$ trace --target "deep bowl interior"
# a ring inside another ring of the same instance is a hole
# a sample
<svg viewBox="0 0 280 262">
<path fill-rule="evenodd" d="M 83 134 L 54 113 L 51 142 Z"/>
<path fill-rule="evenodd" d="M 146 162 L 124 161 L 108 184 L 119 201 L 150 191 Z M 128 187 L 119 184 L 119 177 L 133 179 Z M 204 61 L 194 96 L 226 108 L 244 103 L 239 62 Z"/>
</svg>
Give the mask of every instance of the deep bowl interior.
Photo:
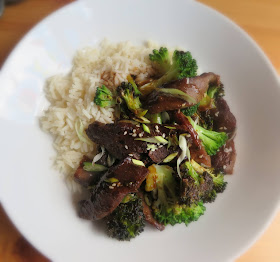
<svg viewBox="0 0 280 262">
<path fill-rule="evenodd" d="M 226 261 L 237 256 L 248 248 L 269 222 L 278 207 L 280 178 L 278 174 L 280 139 L 276 139 L 280 132 L 279 114 L 280 110 L 280 90 L 275 71 L 263 53 L 247 35 L 230 21 L 215 11 L 193 1 L 147 1 L 117 1 L 82 1 L 76 2 L 56 12 L 38 25 L 24 38 L 12 53 L 3 67 L 1 78 L 0 101 L 0 116 L 1 134 L 0 139 L 2 167 L 0 188 L 1 200 L 8 214 L 19 229 L 33 245 L 54 261 L 108 261 L 117 258 L 127 261 L 159 260 L 164 261 L 171 261 L 186 259 L 194 261 Z M 40 130 L 37 117 L 47 105 L 42 91 L 46 78 L 57 73 L 67 73 L 71 65 L 71 60 L 76 49 L 89 45 L 95 45 L 105 37 L 113 41 L 129 40 L 136 44 L 141 44 L 147 40 L 153 40 L 163 45 L 184 47 L 192 52 L 203 72 L 212 71 L 220 75 L 226 91 L 226 98 L 238 122 L 238 130 L 236 139 L 237 159 L 234 175 L 227 177 L 228 187 L 224 194 L 219 195 L 215 203 L 207 204 L 207 210 L 204 216 L 187 228 L 183 225 L 168 227 L 162 233 L 148 227 L 142 235 L 128 243 L 118 242 L 107 237 L 103 232 L 98 223 L 93 224 L 77 217 L 70 192 L 65 185 L 63 178 L 53 169 L 51 158 L 54 154 L 51 144 L 51 138 Z M 154 12 L 160 6 L 160 12 Z"/>
</svg>

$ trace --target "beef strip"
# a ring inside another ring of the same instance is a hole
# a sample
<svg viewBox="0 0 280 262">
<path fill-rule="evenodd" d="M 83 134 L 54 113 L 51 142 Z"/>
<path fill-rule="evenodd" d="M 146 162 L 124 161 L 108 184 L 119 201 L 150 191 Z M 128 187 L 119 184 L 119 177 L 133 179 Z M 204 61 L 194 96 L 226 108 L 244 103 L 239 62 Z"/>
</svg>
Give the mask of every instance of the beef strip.
<svg viewBox="0 0 280 262">
<path fill-rule="evenodd" d="M 230 110 L 230 109 L 226 101 L 222 98 L 218 98 L 215 103 L 216 107 L 217 108 L 209 110 L 210 115 L 213 119 L 213 130 L 219 132 L 226 132 L 228 135 L 229 139 L 233 138 L 235 134 L 236 128 L 236 119 L 235 117 Z"/>
<path fill-rule="evenodd" d="M 236 152 L 234 142 L 233 140 L 228 140 L 226 144 L 222 147 L 220 149 L 217 153 L 217 154 L 211 157 L 212 163 L 212 168 L 213 166 L 216 170 L 225 172 L 227 174 L 232 174 L 236 158 Z"/>
<path fill-rule="evenodd" d="M 74 175 L 74 181 L 83 186 L 83 187 L 87 187 L 94 184 L 98 183 L 99 180 L 102 174 L 100 173 L 93 172 L 89 172 L 83 169 L 83 163 L 86 162 L 91 162 L 91 161 L 88 157 L 84 156 L 80 162 L 80 164 L 76 171 Z"/>
<path fill-rule="evenodd" d="M 143 207 L 143 211 L 145 218 L 146 221 L 150 224 L 158 229 L 158 230 L 162 231 L 166 228 L 165 227 L 164 225 L 160 223 L 156 220 L 155 219 L 152 214 L 151 208 L 146 204 L 143 193 L 144 192 L 140 191 L 136 194 L 142 199 Z"/>
<path fill-rule="evenodd" d="M 149 154 L 150 159 L 155 163 L 159 163 L 161 162 L 170 154 L 168 149 L 165 147 L 163 146 L 155 150 L 150 150 L 148 156 Z"/>
<path fill-rule="evenodd" d="M 143 141 L 136 140 L 134 139 L 141 138 L 151 137 L 158 136 L 162 136 L 167 137 L 171 130 L 167 128 L 162 125 L 154 124 L 146 124 L 150 130 L 150 134 L 143 131 L 142 125 L 131 122 L 124 121 L 120 121 L 114 124 L 103 124 L 99 122 L 94 122 L 92 125 L 91 123 L 86 131 L 89 138 L 94 142 L 100 145 L 105 147 L 108 152 L 113 156 L 118 159 L 123 159 L 129 155 L 133 154 L 135 157 L 132 158 L 140 159 L 140 154 L 148 153 L 147 147 L 147 143 Z M 156 156 L 157 153 L 151 154 L 150 158 L 160 162 L 160 159 L 164 159 L 167 155 L 163 154 L 166 150 L 162 149 L 158 152 L 159 156 Z"/>
<path fill-rule="evenodd" d="M 133 163 L 131 158 L 126 158 L 119 164 L 109 169 L 105 175 L 103 175 L 96 187 L 92 193 L 90 199 L 81 201 L 79 204 L 79 211 L 78 213 L 80 217 L 87 219 L 99 220 L 108 215 L 120 204 L 125 195 L 129 193 L 137 192 L 137 190 L 146 177 L 149 171 L 146 167 L 140 166 Z M 114 183 L 107 182 L 109 178 L 114 178 L 119 181 Z"/>
<path fill-rule="evenodd" d="M 180 126 L 180 128 L 184 127 L 187 132 L 191 135 L 192 142 L 190 148 L 191 158 L 195 160 L 197 163 L 202 164 L 207 167 L 211 167 L 211 159 L 209 155 L 207 153 L 201 141 L 198 136 L 197 132 L 194 129 L 191 124 L 182 112 L 178 111 L 172 113 L 175 120 Z"/>
<path fill-rule="evenodd" d="M 115 124 L 104 124 L 99 122 L 95 122 L 89 126 L 86 130 L 88 137 L 94 142 L 100 145 L 105 147 L 108 152 L 113 156 L 118 159 L 124 159 L 129 154 L 133 154 L 137 153 L 139 154 L 148 152 L 147 151 L 146 143 L 141 142 L 134 139 L 139 136 L 139 133 L 143 132 L 142 127 L 141 129 L 140 124 L 138 127 L 130 122 L 124 122 L 120 121 Z"/>
<path fill-rule="evenodd" d="M 195 101 L 195 103 L 191 103 L 184 100 L 176 96 L 166 93 L 160 92 L 160 88 L 157 90 L 155 90 L 146 97 L 144 104 L 144 108 L 148 109 L 150 113 L 154 114 L 155 113 L 159 113 L 164 111 L 175 110 L 191 106 L 198 103 L 203 97 L 205 93 L 208 89 L 209 85 L 220 85 L 220 77 L 213 73 L 203 73 L 202 75 L 194 77 L 189 78 L 185 78 L 171 82 L 162 86 L 161 88 L 166 88 L 177 89 L 183 92 L 192 97 Z"/>
</svg>

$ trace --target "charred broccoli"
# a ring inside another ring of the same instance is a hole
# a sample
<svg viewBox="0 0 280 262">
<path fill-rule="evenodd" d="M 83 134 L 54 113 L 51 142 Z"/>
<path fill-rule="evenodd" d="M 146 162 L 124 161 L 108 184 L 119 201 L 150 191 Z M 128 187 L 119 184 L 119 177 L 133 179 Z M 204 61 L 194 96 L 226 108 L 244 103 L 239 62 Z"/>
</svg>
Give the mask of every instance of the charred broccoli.
<svg viewBox="0 0 280 262">
<path fill-rule="evenodd" d="M 144 110 L 140 107 L 142 106 L 139 95 L 139 91 L 136 85 L 137 84 L 133 85 L 131 83 L 123 82 L 122 82 L 120 86 L 117 89 L 117 93 L 119 97 L 119 98 L 124 100 L 128 109 L 136 115 L 139 116 L 144 116 L 147 111 L 148 110 Z"/>
<path fill-rule="evenodd" d="M 224 132 L 217 132 L 208 130 L 198 125 L 193 121 L 191 117 L 187 116 L 188 119 L 190 123 L 191 123 L 195 130 L 198 134 L 204 146 L 207 153 L 211 156 L 216 154 L 220 147 L 222 147 L 226 142 L 228 138 L 227 134 Z"/>
<path fill-rule="evenodd" d="M 167 72 L 160 78 L 151 82 L 140 87 L 140 90 L 143 95 L 147 95 L 155 89 L 163 85 L 164 84 L 174 80 L 181 79 L 187 77 L 193 77 L 197 75 L 197 69 L 198 69 L 197 65 L 196 60 L 192 58 L 191 52 L 187 52 L 175 50 L 172 57 L 172 63 Z"/>
<path fill-rule="evenodd" d="M 202 202 L 194 203 L 188 206 L 184 204 L 179 204 L 179 198 L 176 192 L 177 185 L 172 173 L 173 173 L 173 169 L 166 165 L 154 165 L 156 169 L 156 189 L 153 190 L 153 196 L 155 196 L 154 200 L 151 205 L 153 210 L 154 216 L 157 221 L 165 225 L 169 224 L 174 225 L 178 223 L 184 223 L 187 225 L 191 222 L 196 220 L 204 213 L 205 209 Z"/>
<path fill-rule="evenodd" d="M 192 161 L 185 161 L 184 166 L 183 175 L 181 187 L 181 202 L 188 204 L 195 203 L 199 201 L 208 202 L 213 202 L 216 197 L 216 192 L 214 192 L 214 185 L 213 180 L 211 176 L 208 172 L 204 171 L 200 173 L 194 167 Z"/>
<path fill-rule="evenodd" d="M 115 101 L 116 102 L 112 92 L 104 85 L 100 86 L 102 87 L 97 87 L 96 93 L 94 99 L 94 103 L 100 106 L 101 107 L 110 107 L 115 105 Z"/>
<path fill-rule="evenodd" d="M 124 241 L 124 240 L 128 241 L 133 238 L 140 234 L 140 233 L 144 231 L 145 220 L 143 212 L 143 207 L 142 200 L 136 196 L 129 196 L 129 198 L 126 197 L 123 202 L 119 204 L 119 205 L 107 218 L 106 224 L 107 228 L 107 232 L 110 237 L 120 240 Z"/>
<path fill-rule="evenodd" d="M 213 181 L 213 190 L 217 193 L 221 193 L 225 190 L 227 183 L 228 182 L 224 181 L 224 176 L 222 173 L 214 174 L 213 169 L 203 167 L 193 160 L 191 160 L 191 164 L 193 168 L 198 174 L 202 174 L 206 173 L 210 175 Z"/>
</svg>

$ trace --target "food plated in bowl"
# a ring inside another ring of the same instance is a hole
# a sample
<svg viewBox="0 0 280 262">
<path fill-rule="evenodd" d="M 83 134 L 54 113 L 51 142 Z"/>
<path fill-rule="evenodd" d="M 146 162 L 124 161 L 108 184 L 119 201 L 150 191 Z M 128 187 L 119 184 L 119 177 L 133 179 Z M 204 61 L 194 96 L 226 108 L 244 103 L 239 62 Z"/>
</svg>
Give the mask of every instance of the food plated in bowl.
<svg viewBox="0 0 280 262">
<path fill-rule="evenodd" d="M 166 47 L 155 49 L 134 46 L 129 43 L 114 44 L 104 40 L 98 49 L 89 48 L 77 52 L 71 73 L 66 76 L 58 76 L 52 77 L 46 87 L 46 93 L 51 103 L 41 120 L 42 128 L 55 135 L 53 144 L 57 150 L 56 166 L 69 175 L 89 193 L 89 197 L 78 203 L 78 216 L 91 220 L 105 220 L 109 236 L 122 240 L 130 240 L 144 231 L 145 221 L 162 231 L 167 224 L 173 225 L 195 221 L 206 211 L 203 203 L 213 202 L 218 194 L 225 190 L 224 173 L 232 174 L 236 155 L 234 143 L 234 137 L 236 133 L 236 120 L 223 97 L 225 92 L 219 75 L 212 73 L 204 73 L 197 75 L 197 62 L 188 51 L 175 50 L 170 53 Z M 99 153 L 94 155 L 96 147 Z"/>
<path fill-rule="evenodd" d="M 134 254 L 145 249 L 145 257 L 153 257 L 156 253 L 158 258 L 167 261 L 186 258 L 202 261 L 228 261 L 238 256 L 248 248 L 263 231 L 270 221 L 277 207 L 279 198 L 279 181 L 277 161 L 279 142 L 276 138 L 279 131 L 278 123 L 270 119 L 277 119 L 279 110 L 279 85 L 275 71 L 262 52 L 240 29 L 216 12 L 193 1 L 186 1 L 170 6 L 167 1 L 161 4 L 162 14 L 171 15 L 173 19 L 155 19 L 156 13 L 150 16 L 146 13 L 156 9 L 156 2 L 140 2 L 136 9 L 130 1 L 110 2 L 110 10 L 107 4 L 100 2 L 96 3 L 79 1 L 56 13 L 30 32 L 13 52 L 2 69 L 1 104 L 1 122 L 2 130 L 1 143 L 4 163 L 0 186 L 1 201 L 11 219 L 28 240 L 44 254 L 51 259 L 57 261 L 91 261 L 94 253 L 94 259 L 106 262 L 117 257 L 129 262 L 132 256 L 139 261 L 144 259 Z M 130 242 L 119 242 L 106 236 L 100 224 L 85 221 L 74 215 L 76 206 L 71 203 L 73 195 L 65 186 L 64 180 L 53 167 L 53 158 L 57 155 L 51 145 L 52 139 L 39 128 L 38 119 L 43 111 L 48 108 L 43 88 L 46 79 L 53 75 L 69 73 L 74 52 L 84 46 L 95 46 L 104 37 L 109 37 L 113 42 L 132 41 L 134 45 L 141 45 L 146 39 L 153 39 L 164 46 L 180 46 L 192 52 L 203 72 L 215 72 L 219 74 L 225 87 L 225 98 L 237 120 L 238 130 L 235 142 L 237 157 L 233 176 L 226 176 L 227 187 L 224 193 L 219 195 L 214 203 L 205 204 L 207 210 L 198 222 L 186 225 L 169 226 L 161 233 L 146 226 L 145 232 Z M 127 10 L 131 10 L 124 17 L 114 10 Z M 118 31 L 107 21 L 118 21 Z M 33 100 L 26 100 L 26 94 L 32 94 Z M 184 254 L 172 250 L 185 250 Z M 108 15 L 104 23 L 104 13 Z M 266 106 L 255 102 L 262 101 Z M 145 13 L 146 20 L 141 19 Z M 7 144 L 8 137 L 11 143 Z"/>
</svg>

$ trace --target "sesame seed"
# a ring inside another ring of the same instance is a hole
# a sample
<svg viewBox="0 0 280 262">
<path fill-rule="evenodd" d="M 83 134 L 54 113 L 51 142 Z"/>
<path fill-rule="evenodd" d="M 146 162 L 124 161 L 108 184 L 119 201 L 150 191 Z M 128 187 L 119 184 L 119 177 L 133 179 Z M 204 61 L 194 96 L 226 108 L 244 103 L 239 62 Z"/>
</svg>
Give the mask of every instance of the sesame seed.
<svg viewBox="0 0 280 262">
<path fill-rule="evenodd" d="M 165 138 L 166 134 L 164 133 L 163 132 L 162 137 Z"/>
<path fill-rule="evenodd" d="M 186 137 L 191 137 L 191 135 L 189 134 L 187 134 Z"/>
<path fill-rule="evenodd" d="M 158 129 L 154 130 L 158 133 L 160 133 L 160 131 Z"/>
<path fill-rule="evenodd" d="M 129 185 L 132 185 L 134 183 L 130 182 L 129 181 Z"/>
<path fill-rule="evenodd" d="M 113 183 L 112 186 L 114 187 L 118 184 L 115 183 Z"/>
<path fill-rule="evenodd" d="M 226 126 L 225 128 L 224 126 L 224 130 L 227 130 Z"/>
<path fill-rule="evenodd" d="M 218 110 L 215 114 L 216 118 L 217 116 L 218 118 L 219 112 Z"/>
<path fill-rule="evenodd" d="M 139 137 L 143 137 L 143 133 L 139 133 Z"/>
<path fill-rule="evenodd" d="M 218 128 L 222 130 L 225 128 L 223 127 Z"/>
<path fill-rule="evenodd" d="M 127 133 L 127 131 L 126 131 L 122 134 L 126 135 Z"/>
<path fill-rule="evenodd" d="M 134 132 L 132 133 L 136 133 L 136 129 L 131 130 Z"/>
<path fill-rule="evenodd" d="M 124 149 L 128 149 L 128 146 L 127 145 L 123 146 L 126 148 Z"/>
<path fill-rule="evenodd" d="M 114 187 L 113 186 L 109 186 L 110 189 L 114 189 Z"/>
<path fill-rule="evenodd" d="M 159 129 L 158 125 L 156 125 L 155 128 L 157 131 Z"/>
<path fill-rule="evenodd" d="M 163 146 L 164 145 L 160 145 L 159 148 L 162 148 Z"/>
<path fill-rule="evenodd" d="M 223 169 L 226 169 L 226 165 L 223 165 Z"/>
<path fill-rule="evenodd" d="M 203 155 L 200 155 L 199 157 L 200 159 L 203 158 Z"/>
<path fill-rule="evenodd" d="M 138 125 L 137 123 L 136 127 L 140 127 L 139 123 Z"/>
<path fill-rule="evenodd" d="M 138 135 L 135 133 L 131 135 L 133 136 L 131 137 L 136 137 Z"/>
<path fill-rule="evenodd" d="M 132 157 L 133 157 L 133 154 L 127 154 Z"/>
</svg>

